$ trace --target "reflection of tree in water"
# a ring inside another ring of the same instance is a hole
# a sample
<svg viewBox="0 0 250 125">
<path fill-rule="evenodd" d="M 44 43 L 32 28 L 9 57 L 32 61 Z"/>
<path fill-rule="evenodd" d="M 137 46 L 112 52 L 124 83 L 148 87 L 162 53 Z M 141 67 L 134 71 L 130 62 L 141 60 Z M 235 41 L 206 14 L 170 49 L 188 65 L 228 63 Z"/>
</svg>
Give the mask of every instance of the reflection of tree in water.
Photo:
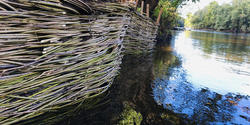
<svg viewBox="0 0 250 125">
<path fill-rule="evenodd" d="M 123 60 L 123 62 L 121 70 L 121 74 L 117 81 L 116 88 L 115 92 L 119 92 L 119 95 L 116 96 L 117 101 L 124 104 L 121 106 L 126 108 L 125 109 L 123 108 L 121 113 L 116 116 L 122 116 L 119 120 L 118 119 L 119 123 L 123 123 L 124 120 L 126 123 L 132 123 L 130 124 L 138 123 L 138 118 L 142 117 L 142 119 L 141 124 L 145 125 L 155 125 L 170 124 L 176 122 L 182 123 L 181 119 L 177 118 L 174 113 L 170 113 L 165 110 L 160 106 L 156 104 L 152 96 L 152 90 L 151 85 L 153 76 L 152 69 L 153 66 L 152 61 L 152 56 L 146 56 L 142 57 L 134 56 L 126 56 Z M 168 114 L 173 117 L 166 119 L 162 118 L 162 114 L 165 114 L 163 113 Z M 130 111 L 131 112 L 126 114 L 131 114 L 130 117 L 123 117 L 129 115 L 122 115 L 128 111 L 129 109 Z M 125 121 L 129 119 L 131 120 L 131 115 L 134 116 L 132 121 Z"/>
<path fill-rule="evenodd" d="M 161 46 L 157 48 L 154 54 L 153 74 L 155 76 L 153 77 L 162 78 L 166 76 L 169 75 L 168 69 L 172 67 L 175 67 L 180 65 L 181 63 L 179 59 L 175 56 L 174 56 L 173 52 L 172 47 L 168 46 Z"/>
<path fill-rule="evenodd" d="M 250 62 L 248 61 L 250 61 L 248 56 L 247 56 L 250 51 L 249 49 L 250 43 L 250 37 L 246 35 L 234 35 L 219 33 L 199 32 L 195 32 L 185 31 L 186 35 L 190 35 L 191 38 L 196 39 L 193 44 L 194 44 L 194 47 L 201 47 L 202 51 L 208 54 L 216 53 L 217 54 L 220 56 L 224 57 L 227 61 L 234 63 Z"/>
<path fill-rule="evenodd" d="M 171 62 L 166 65 L 170 67 L 165 67 L 168 73 L 166 77 L 156 76 L 155 78 L 153 91 L 154 95 L 154 98 L 158 104 L 163 105 L 167 109 L 179 114 L 183 119 L 188 119 L 192 121 L 191 124 L 199 124 L 220 123 L 234 123 L 249 124 L 250 120 L 250 109 L 249 111 L 250 104 L 249 97 L 231 94 L 223 95 L 218 94 L 207 89 L 198 89 L 193 87 L 186 79 L 186 74 L 182 67 L 175 64 L 179 64 L 178 57 Z M 162 61 L 171 60 L 173 55 L 168 55 L 165 59 L 160 60 Z M 153 72 L 158 72 L 163 70 L 155 71 Z M 159 70 L 156 67 L 155 70 Z M 163 65 L 159 67 L 164 67 Z"/>
<path fill-rule="evenodd" d="M 95 106 L 95 108 L 90 110 L 83 110 L 81 114 L 73 118 L 71 118 L 65 122 L 74 125 L 79 125 L 83 124 L 92 125 L 108 125 L 119 124 L 132 125 L 136 124 L 149 125 L 159 125 L 183 124 L 184 122 L 180 117 L 171 111 L 166 110 L 161 106 L 157 105 L 152 95 L 152 85 L 151 85 L 153 77 L 152 69 L 153 65 L 152 60 L 152 55 L 139 57 L 137 56 L 128 55 L 123 58 L 123 62 L 121 67 L 120 74 L 108 92 L 106 93 L 109 95 L 102 99 L 104 100 L 105 104 Z"/>
</svg>

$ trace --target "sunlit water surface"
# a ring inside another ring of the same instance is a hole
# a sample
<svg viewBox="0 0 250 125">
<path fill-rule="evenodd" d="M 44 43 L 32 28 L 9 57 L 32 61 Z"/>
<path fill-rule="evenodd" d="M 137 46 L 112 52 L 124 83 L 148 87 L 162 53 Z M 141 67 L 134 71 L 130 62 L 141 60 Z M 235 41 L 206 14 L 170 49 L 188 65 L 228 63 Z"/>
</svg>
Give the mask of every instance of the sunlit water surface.
<svg viewBox="0 0 250 125">
<path fill-rule="evenodd" d="M 174 33 L 170 46 L 162 46 L 155 58 L 154 65 L 154 83 L 153 92 L 155 101 L 160 105 L 162 105 L 167 109 L 180 114 L 185 118 L 190 120 L 195 124 L 244 124 L 242 125 L 250 124 L 250 102 L 249 98 L 250 94 L 250 36 L 246 34 L 236 34 L 212 32 L 190 31 L 179 31 Z"/>
</svg>

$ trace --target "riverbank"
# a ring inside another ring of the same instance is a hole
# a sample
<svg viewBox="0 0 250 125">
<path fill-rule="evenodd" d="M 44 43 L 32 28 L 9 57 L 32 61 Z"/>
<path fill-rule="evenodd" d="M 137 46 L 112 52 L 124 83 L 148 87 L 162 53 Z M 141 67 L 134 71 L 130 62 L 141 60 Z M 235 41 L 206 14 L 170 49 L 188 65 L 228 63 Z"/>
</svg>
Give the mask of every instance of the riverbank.
<svg viewBox="0 0 250 125">
<path fill-rule="evenodd" d="M 222 30 L 210 29 L 198 28 L 194 28 L 190 30 L 193 31 L 197 30 L 202 31 L 206 31 L 215 32 L 219 32 L 232 33 L 238 34 L 239 33 L 247 33 L 245 34 L 249 33 L 250 33 L 250 32 L 241 32 L 243 31 L 239 32 L 236 32 L 232 30 Z"/>
<path fill-rule="evenodd" d="M 220 33 L 233 34 L 250 34 L 250 32 L 231 32 L 230 30 L 220 31 L 215 30 L 211 29 L 185 29 L 188 31 L 204 32 L 216 33 Z M 178 30 L 173 30 L 176 31 L 180 31 Z"/>
</svg>

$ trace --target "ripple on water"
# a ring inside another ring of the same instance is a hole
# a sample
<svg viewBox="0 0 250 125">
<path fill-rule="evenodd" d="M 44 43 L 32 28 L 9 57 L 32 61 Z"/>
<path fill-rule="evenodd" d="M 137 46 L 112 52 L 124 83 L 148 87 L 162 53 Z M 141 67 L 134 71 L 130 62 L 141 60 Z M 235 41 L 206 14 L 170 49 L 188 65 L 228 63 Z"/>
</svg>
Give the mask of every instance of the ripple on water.
<svg viewBox="0 0 250 125">
<path fill-rule="evenodd" d="M 166 70 L 160 70 L 167 72 L 165 75 L 156 75 L 155 78 L 153 92 L 155 101 L 163 105 L 165 109 L 170 110 L 178 114 L 182 114 L 183 118 L 189 119 L 196 124 L 243 124 L 250 124 L 250 102 L 249 98 L 250 92 L 250 77 L 249 50 L 250 43 L 249 38 L 233 36 L 235 34 L 213 34 L 205 32 L 194 32 L 187 31 L 183 32 L 177 32 L 171 43 L 174 51 L 166 56 L 167 59 L 162 58 L 161 61 L 172 60 L 172 62 L 158 64 L 155 64 L 155 67 L 159 67 L 166 68 Z M 211 38 L 203 38 L 206 36 L 213 37 Z M 174 60 L 171 58 L 178 58 Z M 229 38 L 235 38 L 232 40 Z M 156 70 L 160 68 L 155 68 Z"/>
</svg>

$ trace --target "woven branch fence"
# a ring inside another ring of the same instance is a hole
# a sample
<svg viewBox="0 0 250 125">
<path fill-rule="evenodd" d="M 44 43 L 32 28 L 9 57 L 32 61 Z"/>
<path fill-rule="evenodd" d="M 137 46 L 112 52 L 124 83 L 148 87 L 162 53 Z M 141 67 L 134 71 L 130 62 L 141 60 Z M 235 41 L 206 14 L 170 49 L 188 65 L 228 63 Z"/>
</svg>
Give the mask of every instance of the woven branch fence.
<svg viewBox="0 0 250 125">
<path fill-rule="evenodd" d="M 0 3 L 0 124 L 12 124 L 39 116 L 47 112 L 55 111 L 71 105 L 79 104 L 88 98 L 94 97 L 106 91 L 112 83 L 114 79 L 118 74 L 123 55 L 127 53 L 141 53 L 152 50 L 156 35 L 157 27 L 150 19 L 138 14 L 132 7 L 115 3 L 83 2 L 80 0 L 1 0 Z"/>
<path fill-rule="evenodd" d="M 135 13 L 130 13 L 130 23 L 126 32 L 123 42 L 125 53 L 126 54 L 138 55 L 145 54 L 152 52 L 155 45 L 155 41 L 157 34 L 158 28 L 151 19 L 139 14 L 138 12 L 133 12 Z"/>
</svg>

